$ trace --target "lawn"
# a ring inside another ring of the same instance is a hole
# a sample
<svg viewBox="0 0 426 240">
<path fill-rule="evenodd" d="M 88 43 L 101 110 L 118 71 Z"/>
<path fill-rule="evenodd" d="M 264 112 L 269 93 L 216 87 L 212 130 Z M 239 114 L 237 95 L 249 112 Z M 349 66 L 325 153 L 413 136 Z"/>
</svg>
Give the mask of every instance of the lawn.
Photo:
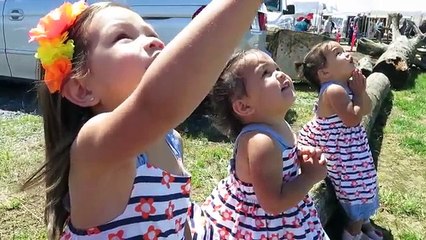
<svg viewBox="0 0 426 240">
<path fill-rule="evenodd" d="M 379 157 L 379 174 L 381 201 L 381 207 L 378 214 L 373 219 L 375 224 L 387 230 L 394 239 L 426 239 L 426 168 L 426 101 L 426 74 L 420 74 L 416 79 L 407 89 L 393 92 L 387 100 L 371 138 L 375 155 Z M 42 126 L 40 117 L 33 115 L 19 115 L 10 117 L 0 117 L 0 239 L 45 239 L 42 212 L 43 197 L 41 188 L 27 193 L 17 193 L 18 188 L 23 179 L 39 165 L 42 160 L 43 151 L 42 136 Z M 206 119 L 193 117 L 180 126 L 179 130 L 184 138 L 185 165 L 192 174 L 193 191 L 192 196 L 195 201 L 200 202 L 207 196 L 218 181 L 226 175 L 228 159 L 232 153 L 232 146 L 208 125 Z M 311 117 L 311 111 L 316 94 L 304 86 L 298 86 L 298 98 L 293 111 L 287 116 L 295 131 Z"/>
</svg>

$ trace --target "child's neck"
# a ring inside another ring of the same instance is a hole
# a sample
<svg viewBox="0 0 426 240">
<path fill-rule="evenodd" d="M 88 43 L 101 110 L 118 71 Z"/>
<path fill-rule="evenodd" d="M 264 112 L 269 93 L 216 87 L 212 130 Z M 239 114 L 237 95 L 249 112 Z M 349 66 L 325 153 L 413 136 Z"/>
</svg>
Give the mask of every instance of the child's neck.
<svg viewBox="0 0 426 240">
<path fill-rule="evenodd" d="M 258 117 L 256 118 L 254 117 L 250 119 L 245 119 L 247 120 L 243 122 L 246 124 L 250 124 L 259 123 L 268 125 L 275 129 L 281 129 L 285 124 L 286 126 L 285 113 L 284 115 L 271 117 Z"/>
<path fill-rule="evenodd" d="M 322 85 L 326 83 L 332 82 L 339 85 L 343 86 L 347 86 L 348 84 L 348 80 L 344 80 L 330 79 L 325 79 L 327 80 L 323 80 L 321 81 L 321 85 Z"/>
</svg>

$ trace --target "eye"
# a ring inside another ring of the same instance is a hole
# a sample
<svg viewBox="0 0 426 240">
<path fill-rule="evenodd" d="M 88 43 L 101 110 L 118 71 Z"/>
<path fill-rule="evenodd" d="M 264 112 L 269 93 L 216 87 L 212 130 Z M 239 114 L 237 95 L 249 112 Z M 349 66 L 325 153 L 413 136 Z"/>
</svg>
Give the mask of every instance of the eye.
<svg viewBox="0 0 426 240">
<path fill-rule="evenodd" d="M 272 74 L 272 72 L 267 69 L 266 68 L 262 75 L 262 77 L 265 77 Z"/>
<path fill-rule="evenodd" d="M 118 34 L 114 40 L 114 42 L 117 42 L 124 39 L 130 39 L 130 36 L 128 34 L 124 33 L 119 33 L 121 34 Z"/>
<path fill-rule="evenodd" d="M 154 33 L 149 33 L 151 34 L 148 34 L 145 36 L 155 38 L 159 38 L 159 36 L 158 35 Z"/>
</svg>

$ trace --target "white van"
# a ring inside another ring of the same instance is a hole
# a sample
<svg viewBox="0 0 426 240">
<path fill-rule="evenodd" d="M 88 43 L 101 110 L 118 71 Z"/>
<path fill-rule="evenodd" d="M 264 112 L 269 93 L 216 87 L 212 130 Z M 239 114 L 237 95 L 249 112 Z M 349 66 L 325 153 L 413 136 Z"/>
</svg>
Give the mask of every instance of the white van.
<svg viewBox="0 0 426 240">
<path fill-rule="evenodd" d="M 0 61 L 0 78 L 13 78 L 17 81 L 31 81 L 38 78 L 38 64 L 34 56 L 37 47 L 36 43 L 28 43 L 28 31 L 36 25 L 40 18 L 53 9 L 60 6 L 65 0 L 0 0 L 0 9 L 3 9 L 0 18 Z M 149 23 L 154 27 L 160 37 L 166 44 L 172 40 L 211 0 L 112 0 L 129 7 L 138 13 Z M 266 7 L 262 6 L 264 10 L 259 10 L 251 25 L 248 27 L 246 35 L 242 40 L 239 47 L 243 49 L 251 48 L 266 49 Z M 98 0 L 87 0 L 89 4 L 100 1 Z"/>
</svg>

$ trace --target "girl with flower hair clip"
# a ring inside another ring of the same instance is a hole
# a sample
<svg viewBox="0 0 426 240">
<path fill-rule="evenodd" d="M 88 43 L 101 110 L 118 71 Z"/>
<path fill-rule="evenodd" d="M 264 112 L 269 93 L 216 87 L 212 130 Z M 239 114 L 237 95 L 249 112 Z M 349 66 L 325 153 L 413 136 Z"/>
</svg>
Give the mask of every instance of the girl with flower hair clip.
<svg viewBox="0 0 426 240">
<path fill-rule="evenodd" d="M 25 189 L 42 182 L 46 183 L 46 199 L 45 216 L 49 239 L 172 239 L 182 239 L 189 236 L 184 233 L 187 217 L 190 210 L 190 177 L 183 167 L 180 139 L 176 132 L 170 130 L 188 117 L 204 98 L 215 82 L 226 62 L 246 30 L 262 0 L 213 0 L 166 48 L 152 27 L 145 22 L 138 14 L 124 7 L 109 2 L 97 3 L 89 6 L 82 0 L 72 4 L 67 2 L 41 19 L 37 27 L 30 31 L 30 41 L 37 41 L 39 45 L 36 56 L 41 62 L 44 72 L 44 78 L 39 90 L 39 95 L 44 121 L 46 156 L 44 164 L 24 185 Z"/>
</svg>

